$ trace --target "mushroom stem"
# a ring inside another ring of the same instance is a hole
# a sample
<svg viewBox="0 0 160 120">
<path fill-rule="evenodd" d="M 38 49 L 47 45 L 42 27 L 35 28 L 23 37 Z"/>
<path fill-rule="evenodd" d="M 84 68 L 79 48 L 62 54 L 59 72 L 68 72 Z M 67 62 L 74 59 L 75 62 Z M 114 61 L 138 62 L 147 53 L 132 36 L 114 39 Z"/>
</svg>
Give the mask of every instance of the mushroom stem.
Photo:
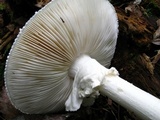
<svg viewBox="0 0 160 120">
<path fill-rule="evenodd" d="M 106 76 L 104 80 L 103 81 L 102 85 L 99 87 L 99 91 L 104 95 L 109 97 L 116 102 L 127 109 L 134 112 L 136 115 L 145 120 L 156 120 L 160 119 L 160 113 L 159 115 L 160 107 L 160 100 L 152 95 L 142 90 L 130 83 L 126 81 L 118 76 Z"/>
<path fill-rule="evenodd" d="M 79 57 L 73 65 L 70 70 L 70 76 L 74 77 L 74 79 L 73 88 L 71 93 L 65 104 L 66 106 L 66 110 L 69 111 L 74 111 L 80 108 L 80 106 L 82 103 L 84 98 L 89 97 L 93 99 L 100 94 L 99 93 L 99 92 L 103 95 L 110 97 L 113 100 L 127 109 L 134 112 L 136 115 L 143 119 L 151 119 L 156 120 L 160 119 L 160 113 L 159 115 L 160 107 L 160 101 L 159 99 L 144 91 L 135 86 L 123 79 L 119 77 L 119 73 L 116 69 L 112 67 L 113 68 L 108 69 L 103 66 L 94 59 L 93 59 L 88 56 L 84 55 L 80 57 Z"/>
</svg>

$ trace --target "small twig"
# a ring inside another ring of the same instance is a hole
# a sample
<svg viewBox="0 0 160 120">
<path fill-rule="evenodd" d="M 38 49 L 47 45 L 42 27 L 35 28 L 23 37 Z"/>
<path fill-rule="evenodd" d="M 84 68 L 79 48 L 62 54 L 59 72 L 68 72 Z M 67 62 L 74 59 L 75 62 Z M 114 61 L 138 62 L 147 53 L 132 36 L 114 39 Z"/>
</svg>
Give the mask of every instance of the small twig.
<svg viewBox="0 0 160 120">
<path fill-rule="evenodd" d="M 15 35 L 12 35 L 8 37 L 0 46 L 0 51 L 12 40 L 15 38 Z"/>
<path fill-rule="evenodd" d="M 4 40 L 5 39 L 13 32 L 11 31 L 7 32 L 2 38 L 2 43 Z"/>
<path fill-rule="evenodd" d="M 156 55 L 155 55 L 153 60 L 152 63 L 154 66 L 160 59 L 160 50 L 158 50 Z"/>
<path fill-rule="evenodd" d="M 0 51 L 11 41 L 14 39 L 15 39 L 16 35 L 17 37 L 18 31 L 17 29 L 20 29 L 17 27 L 14 31 L 14 33 L 7 38 L 0 46 Z M 9 34 L 9 33 L 8 32 L 8 34 Z"/>
<path fill-rule="evenodd" d="M 154 74 L 154 67 L 151 61 L 149 55 L 148 57 L 145 53 L 140 56 L 142 64 L 147 68 L 152 75 Z"/>
</svg>

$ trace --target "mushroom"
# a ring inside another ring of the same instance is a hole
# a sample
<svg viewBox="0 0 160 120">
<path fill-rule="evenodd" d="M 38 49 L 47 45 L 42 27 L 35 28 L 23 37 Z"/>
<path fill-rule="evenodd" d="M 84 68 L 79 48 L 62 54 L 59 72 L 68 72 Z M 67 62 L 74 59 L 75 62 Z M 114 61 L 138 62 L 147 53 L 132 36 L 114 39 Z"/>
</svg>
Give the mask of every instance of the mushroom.
<svg viewBox="0 0 160 120">
<path fill-rule="evenodd" d="M 32 114 L 55 112 L 66 109 L 68 111 L 77 111 L 83 103 L 88 105 L 94 102 L 94 100 L 101 92 L 101 94 L 109 97 L 121 105 L 134 112 L 143 119 L 156 119 L 160 118 L 160 103 L 159 99 L 145 92 L 119 77 L 118 71 L 114 67 L 108 69 L 114 54 L 118 35 L 118 22 L 116 13 L 114 7 L 106 0 L 54 0 L 49 3 L 32 17 L 20 31 L 12 47 L 6 63 L 5 74 L 5 84 L 8 96 L 13 105 L 22 112 Z"/>
</svg>

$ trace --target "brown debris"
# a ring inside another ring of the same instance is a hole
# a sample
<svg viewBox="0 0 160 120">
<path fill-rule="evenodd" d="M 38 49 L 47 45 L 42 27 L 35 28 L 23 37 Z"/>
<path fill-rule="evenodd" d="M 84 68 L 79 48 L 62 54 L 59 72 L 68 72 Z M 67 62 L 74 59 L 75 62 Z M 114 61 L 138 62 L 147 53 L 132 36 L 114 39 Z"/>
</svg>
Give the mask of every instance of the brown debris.
<svg viewBox="0 0 160 120">
<path fill-rule="evenodd" d="M 17 35 L 19 31 L 19 27 L 15 28 L 12 35 L 11 34 L 10 36 L 11 32 L 10 30 L 2 39 L 2 42 L 3 41 L 5 41 L 1 43 L 0 47 L 0 51 L 10 42 L 15 39 L 15 38 Z M 7 39 L 5 40 L 3 40 L 5 38 Z"/>
<path fill-rule="evenodd" d="M 143 16 L 138 14 L 132 13 L 129 14 L 129 15 L 123 11 L 121 10 L 123 9 L 117 8 L 116 9 L 117 12 L 120 25 L 120 31 L 122 31 L 121 34 L 126 35 L 126 38 L 128 35 L 128 39 L 129 39 L 138 45 L 138 46 L 145 45 L 151 42 L 154 29 L 144 17 L 141 17 Z M 131 9 L 132 11 L 132 8 L 128 7 L 130 8 L 126 8 L 129 10 Z"/>
<path fill-rule="evenodd" d="M 125 12 L 128 13 L 133 13 L 139 16 L 140 17 L 142 17 L 144 10 L 144 8 L 140 6 L 138 6 L 134 4 L 131 4 L 126 7 L 125 8 Z"/>
<path fill-rule="evenodd" d="M 10 24 L 5 27 L 11 32 L 13 32 L 15 29 L 15 25 L 14 24 Z"/>
<path fill-rule="evenodd" d="M 142 66 L 143 64 L 145 68 L 146 67 L 153 76 L 154 72 L 154 67 L 149 56 L 148 56 L 144 53 L 141 55 L 140 56 L 142 64 Z"/>
</svg>

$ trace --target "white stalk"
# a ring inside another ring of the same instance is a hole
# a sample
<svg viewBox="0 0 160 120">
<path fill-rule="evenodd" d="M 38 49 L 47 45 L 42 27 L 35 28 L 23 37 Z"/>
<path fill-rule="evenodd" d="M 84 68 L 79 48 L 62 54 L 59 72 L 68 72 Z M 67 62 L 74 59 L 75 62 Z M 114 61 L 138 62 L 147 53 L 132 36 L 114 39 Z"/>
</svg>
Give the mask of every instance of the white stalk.
<svg viewBox="0 0 160 120">
<path fill-rule="evenodd" d="M 103 93 L 102 94 L 107 96 L 109 97 L 116 102 L 127 109 L 134 112 L 136 115 L 145 120 L 156 120 L 160 119 L 160 100 L 152 95 L 138 88 L 132 84 L 131 84 L 118 76 L 106 76 L 104 80 L 103 81 L 102 85 L 99 87 L 99 91 Z"/>
<path fill-rule="evenodd" d="M 99 95 L 99 92 L 106 96 L 110 97 L 113 100 L 127 109 L 134 112 L 136 115 L 143 119 L 147 120 L 152 119 L 152 120 L 156 120 L 160 119 L 160 101 L 159 99 L 144 91 L 135 86 L 119 77 L 118 71 L 114 68 L 108 69 L 104 67 L 95 60 L 91 58 L 88 56 L 84 55 L 77 59 L 75 63 L 73 65 L 70 71 L 70 76 L 74 77 L 73 89 L 71 94 L 66 102 L 66 110 L 69 111 L 74 111 L 80 108 L 80 106 L 82 103 L 84 98 L 89 97 L 92 99 L 96 99 L 94 98 Z"/>
</svg>

